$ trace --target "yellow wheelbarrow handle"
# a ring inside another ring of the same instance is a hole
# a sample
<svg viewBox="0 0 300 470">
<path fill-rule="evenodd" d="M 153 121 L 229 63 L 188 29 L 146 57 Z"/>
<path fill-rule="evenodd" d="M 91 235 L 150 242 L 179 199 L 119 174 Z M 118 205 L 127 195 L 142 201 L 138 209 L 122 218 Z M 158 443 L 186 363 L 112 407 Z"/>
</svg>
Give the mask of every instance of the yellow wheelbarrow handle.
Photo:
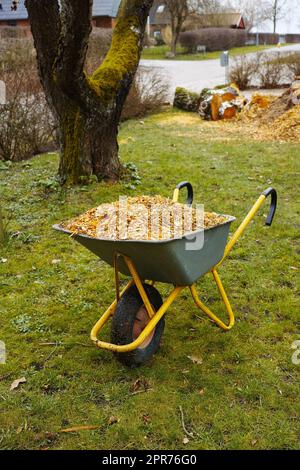
<svg viewBox="0 0 300 470">
<path fill-rule="evenodd" d="M 228 255 L 235 244 L 244 232 L 247 227 L 254 217 L 269 195 L 271 195 L 271 204 L 269 213 L 266 220 L 266 225 L 270 226 L 272 224 L 274 216 L 276 211 L 277 205 L 277 191 L 273 188 L 269 188 L 265 190 L 257 200 L 247 215 L 225 247 L 224 255 L 222 259 L 216 267 L 219 267 L 224 260 Z"/>
</svg>

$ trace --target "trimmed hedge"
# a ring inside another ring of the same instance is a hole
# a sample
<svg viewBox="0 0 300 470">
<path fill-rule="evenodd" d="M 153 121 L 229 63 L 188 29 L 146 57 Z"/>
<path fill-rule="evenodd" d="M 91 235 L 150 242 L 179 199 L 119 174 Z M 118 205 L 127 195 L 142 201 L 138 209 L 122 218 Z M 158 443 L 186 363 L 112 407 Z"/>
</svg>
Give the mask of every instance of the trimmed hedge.
<svg viewBox="0 0 300 470">
<path fill-rule="evenodd" d="M 206 50 L 210 52 L 233 48 L 234 47 L 241 47 L 245 45 L 247 41 L 247 32 L 243 30 L 223 28 L 205 28 L 197 30 L 184 32 L 180 34 L 179 42 L 182 47 L 186 48 L 188 52 L 196 52 L 198 45 L 206 46 Z"/>
</svg>

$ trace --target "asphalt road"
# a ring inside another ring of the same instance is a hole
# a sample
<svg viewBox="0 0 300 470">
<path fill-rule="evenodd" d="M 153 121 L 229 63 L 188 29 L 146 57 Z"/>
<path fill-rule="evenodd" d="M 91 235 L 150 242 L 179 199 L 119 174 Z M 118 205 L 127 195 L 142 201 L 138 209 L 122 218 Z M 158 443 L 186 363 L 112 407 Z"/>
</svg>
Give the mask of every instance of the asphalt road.
<svg viewBox="0 0 300 470">
<path fill-rule="evenodd" d="M 225 69 L 220 66 L 220 60 L 190 61 L 161 60 L 141 60 L 140 65 L 145 67 L 156 68 L 163 74 L 170 83 L 170 98 L 172 101 L 176 87 L 181 86 L 190 90 L 198 92 L 207 87 L 210 88 L 221 84 L 225 82 Z M 300 51 L 300 44 L 295 44 L 295 45 L 270 48 L 265 52 L 283 52 Z"/>
</svg>

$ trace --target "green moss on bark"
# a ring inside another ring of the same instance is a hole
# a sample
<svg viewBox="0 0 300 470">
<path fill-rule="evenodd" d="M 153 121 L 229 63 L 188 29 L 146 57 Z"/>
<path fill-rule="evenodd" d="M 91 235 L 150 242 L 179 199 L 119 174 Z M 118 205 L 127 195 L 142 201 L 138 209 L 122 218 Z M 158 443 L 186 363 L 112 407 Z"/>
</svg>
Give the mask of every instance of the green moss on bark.
<svg viewBox="0 0 300 470">
<path fill-rule="evenodd" d="M 80 167 L 80 161 L 79 156 L 81 152 L 82 140 L 84 136 L 84 132 L 83 119 L 79 107 L 72 104 L 67 107 L 66 108 L 61 126 L 62 130 L 63 152 L 60 171 L 61 177 L 68 174 L 68 179 L 70 183 L 74 184 L 78 183 L 79 177 L 82 173 L 82 169 Z"/>
<path fill-rule="evenodd" d="M 125 18 L 121 17 L 118 21 L 114 31 L 111 47 L 104 61 L 96 71 L 91 76 L 87 78 L 89 84 L 99 97 L 106 101 L 110 101 L 116 94 L 122 85 L 122 81 L 135 72 L 139 59 L 141 34 L 139 22 L 137 17 L 132 16 Z"/>
</svg>

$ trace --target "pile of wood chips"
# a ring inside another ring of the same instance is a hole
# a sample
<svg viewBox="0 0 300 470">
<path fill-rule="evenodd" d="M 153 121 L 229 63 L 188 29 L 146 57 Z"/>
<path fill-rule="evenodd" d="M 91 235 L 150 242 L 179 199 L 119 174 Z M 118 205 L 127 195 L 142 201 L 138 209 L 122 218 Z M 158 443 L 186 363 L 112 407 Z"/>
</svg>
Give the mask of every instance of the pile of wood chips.
<svg viewBox="0 0 300 470">
<path fill-rule="evenodd" d="M 287 111 L 272 122 L 271 130 L 272 134 L 279 136 L 281 140 L 287 141 L 291 141 L 300 142 L 300 105 L 298 105 Z"/>
<path fill-rule="evenodd" d="M 239 119 L 243 121 L 251 120 L 255 119 L 256 120 L 265 115 L 267 110 L 270 106 L 277 98 L 272 95 L 266 95 L 256 94 L 252 96 L 252 97 L 250 102 L 244 107 L 242 111 L 237 117 Z"/>
<path fill-rule="evenodd" d="M 160 196 L 138 196 L 136 197 L 120 198 L 120 200 L 112 203 L 106 203 L 92 209 L 72 220 L 62 224 L 62 228 L 68 230 L 73 234 L 84 234 L 96 238 L 115 240 L 162 240 L 182 237 L 185 234 L 194 232 L 201 229 L 207 229 L 225 223 L 228 217 L 209 212 L 203 212 L 202 210 L 193 208 L 180 203 L 175 203 L 171 200 Z"/>
<path fill-rule="evenodd" d="M 244 125 L 248 135 L 260 140 L 300 141 L 300 80 L 296 80 L 280 97 L 259 95 L 254 95 L 249 103 L 237 117 L 237 121 L 240 121 Z"/>
</svg>

